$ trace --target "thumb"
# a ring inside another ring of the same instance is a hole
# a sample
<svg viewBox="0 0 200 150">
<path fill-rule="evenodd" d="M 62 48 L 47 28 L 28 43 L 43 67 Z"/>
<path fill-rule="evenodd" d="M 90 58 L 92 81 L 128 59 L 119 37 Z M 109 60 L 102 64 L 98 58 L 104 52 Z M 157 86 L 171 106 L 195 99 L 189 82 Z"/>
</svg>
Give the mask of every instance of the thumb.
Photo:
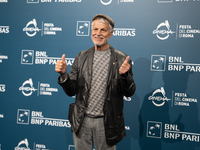
<svg viewBox="0 0 200 150">
<path fill-rule="evenodd" d="M 128 62 L 130 58 L 131 57 L 127 56 L 124 62 L 127 63 L 128 63 Z"/>
<path fill-rule="evenodd" d="M 62 62 L 65 62 L 65 54 L 63 54 L 62 57 Z"/>
</svg>

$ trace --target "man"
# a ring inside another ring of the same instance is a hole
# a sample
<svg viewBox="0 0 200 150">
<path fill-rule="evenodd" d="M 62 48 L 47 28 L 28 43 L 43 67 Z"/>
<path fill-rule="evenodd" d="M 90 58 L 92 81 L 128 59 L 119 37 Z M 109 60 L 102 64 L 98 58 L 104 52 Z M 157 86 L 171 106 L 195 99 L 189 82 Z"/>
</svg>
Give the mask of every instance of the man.
<svg viewBox="0 0 200 150">
<path fill-rule="evenodd" d="M 132 75 L 131 62 L 126 54 L 114 48 L 108 44 L 108 41 L 112 36 L 114 29 L 114 21 L 109 17 L 103 14 L 96 14 L 92 20 L 92 31 L 91 38 L 95 46 L 79 53 L 76 58 L 71 68 L 71 74 L 66 72 L 67 67 L 64 53 L 61 60 L 58 60 L 55 66 L 55 71 L 59 73 L 58 83 L 61 85 L 65 93 L 70 96 L 76 95 L 75 103 L 70 104 L 69 112 L 68 116 L 73 134 L 74 145 L 76 150 L 93 150 L 93 142 L 96 150 L 116 150 L 116 144 L 125 137 L 125 129 L 123 111 L 123 96 L 131 97 L 135 91 L 135 84 Z"/>
</svg>

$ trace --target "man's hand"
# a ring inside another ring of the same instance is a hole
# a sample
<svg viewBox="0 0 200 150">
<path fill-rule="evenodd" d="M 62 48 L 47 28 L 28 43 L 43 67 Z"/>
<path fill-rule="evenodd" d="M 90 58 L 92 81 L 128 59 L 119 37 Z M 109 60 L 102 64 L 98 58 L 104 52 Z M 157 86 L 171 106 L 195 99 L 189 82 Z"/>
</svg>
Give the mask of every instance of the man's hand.
<svg viewBox="0 0 200 150">
<path fill-rule="evenodd" d="M 66 72 L 67 66 L 65 59 L 65 54 L 63 54 L 62 57 L 62 59 L 57 61 L 55 65 L 55 71 L 62 74 Z"/>
<path fill-rule="evenodd" d="M 121 74 L 121 75 L 126 73 L 130 68 L 131 67 L 129 63 L 128 62 L 130 58 L 128 55 L 125 60 L 122 64 L 119 70 L 119 74 Z"/>
</svg>

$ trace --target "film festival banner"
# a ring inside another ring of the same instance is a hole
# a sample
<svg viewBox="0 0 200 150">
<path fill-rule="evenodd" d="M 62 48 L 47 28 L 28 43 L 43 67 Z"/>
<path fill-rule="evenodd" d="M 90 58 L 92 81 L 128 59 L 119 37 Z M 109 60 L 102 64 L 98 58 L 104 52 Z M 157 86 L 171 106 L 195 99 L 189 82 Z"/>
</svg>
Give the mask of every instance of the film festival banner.
<svg viewBox="0 0 200 150">
<path fill-rule="evenodd" d="M 75 58 L 80 51 L 88 49 L 93 46 L 91 35 L 92 17 L 99 13 L 109 15 L 115 22 L 115 26 L 113 35 L 109 40 L 109 44 L 115 48 L 120 50 L 129 55 L 132 62 L 132 67 L 133 75 L 136 85 L 136 91 L 134 95 L 130 97 L 124 97 L 124 111 L 126 136 L 117 146 L 117 150 L 200 150 L 200 105 L 199 101 L 200 97 L 200 67 L 199 52 L 200 46 L 199 42 L 200 36 L 200 22 L 199 18 L 200 0 L 80 0 L 0 0 L 0 121 L 0 150 L 75 150 L 71 130 L 71 125 L 68 119 L 69 104 L 75 102 L 75 96 L 71 97 L 67 96 L 57 82 L 59 74 L 55 72 L 55 65 L 57 61 L 61 59 L 62 54 L 66 54 L 67 71 L 69 72 Z"/>
</svg>

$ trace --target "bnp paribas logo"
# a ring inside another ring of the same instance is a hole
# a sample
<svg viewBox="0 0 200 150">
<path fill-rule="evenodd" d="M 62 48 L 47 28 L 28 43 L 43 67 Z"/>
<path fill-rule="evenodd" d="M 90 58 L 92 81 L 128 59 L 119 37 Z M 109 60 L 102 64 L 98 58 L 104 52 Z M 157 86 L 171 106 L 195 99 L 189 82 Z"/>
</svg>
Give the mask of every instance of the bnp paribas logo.
<svg viewBox="0 0 200 150">
<path fill-rule="evenodd" d="M 164 55 L 152 55 L 151 58 L 151 68 L 150 66 L 151 71 L 165 71 L 166 61 L 166 56 Z"/>
<path fill-rule="evenodd" d="M 172 3 L 174 1 L 172 0 L 158 0 L 158 3 Z"/>
<path fill-rule="evenodd" d="M 77 27 L 76 32 L 76 36 L 89 36 L 90 26 L 90 21 L 77 21 Z"/>
<path fill-rule="evenodd" d="M 28 125 L 29 124 L 30 110 L 20 109 L 18 109 L 17 116 L 17 124 L 23 124 Z"/>
<path fill-rule="evenodd" d="M 149 121 L 147 123 L 147 134 L 146 132 L 147 136 L 147 137 L 154 138 L 161 138 L 162 134 L 161 136 L 162 132 L 162 123 L 161 122 Z"/>
</svg>

